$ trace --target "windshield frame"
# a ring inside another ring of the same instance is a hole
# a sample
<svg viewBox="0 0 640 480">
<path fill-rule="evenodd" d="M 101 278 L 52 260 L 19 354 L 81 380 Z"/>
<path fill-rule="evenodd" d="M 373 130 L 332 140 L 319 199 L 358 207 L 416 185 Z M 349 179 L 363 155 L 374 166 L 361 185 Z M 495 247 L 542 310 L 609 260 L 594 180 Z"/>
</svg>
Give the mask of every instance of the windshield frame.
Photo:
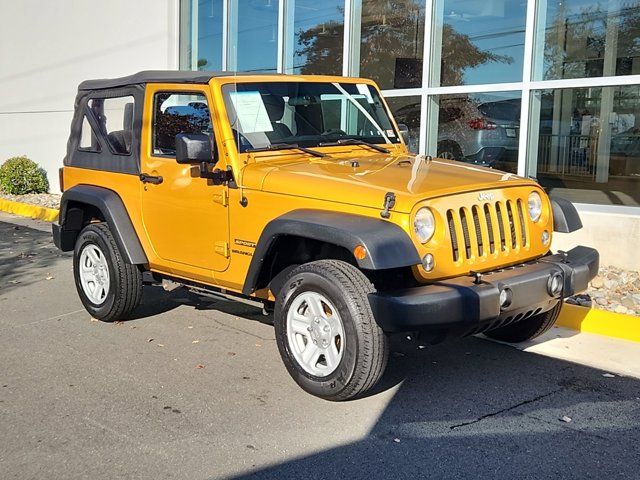
<svg viewBox="0 0 640 480">
<path fill-rule="evenodd" d="M 274 77 L 265 75 L 251 78 L 236 77 L 219 82 L 221 103 L 224 107 L 224 112 L 220 116 L 228 128 L 235 148 L 238 155 L 257 154 L 275 155 L 281 150 L 265 148 L 273 144 L 284 143 L 292 145 L 298 145 L 316 150 L 339 147 L 343 148 L 348 145 L 352 148 L 368 148 L 357 144 L 341 143 L 337 141 L 352 139 L 395 149 L 404 145 L 399 129 L 385 99 L 375 83 L 367 79 L 339 77 L 309 76 L 298 76 Z M 234 118 L 235 112 L 234 105 L 231 99 L 231 93 L 254 91 L 249 88 L 253 85 L 270 85 L 280 86 L 284 84 L 298 84 L 298 89 L 308 87 L 314 84 L 323 85 L 332 85 L 335 91 L 330 94 L 340 95 L 351 105 L 355 106 L 354 111 L 363 116 L 366 122 L 382 135 L 377 136 L 350 134 L 343 135 L 331 134 L 324 136 L 320 133 L 311 135 L 290 135 L 285 141 L 273 140 L 256 145 L 249 143 L 241 146 L 240 135 L 236 135 L 235 126 L 238 119 Z M 372 100 L 368 102 L 376 105 L 377 113 L 372 119 L 366 117 L 371 114 L 361 107 L 360 103 L 353 100 L 352 96 L 347 91 L 358 85 L 368 88 Z M 288 149 L 289 155 L 296 149 Z M 379 124 L 388 123 L 388 127 Z M 347 95 L 342 94 L 342 89 Z"/>
</svg>

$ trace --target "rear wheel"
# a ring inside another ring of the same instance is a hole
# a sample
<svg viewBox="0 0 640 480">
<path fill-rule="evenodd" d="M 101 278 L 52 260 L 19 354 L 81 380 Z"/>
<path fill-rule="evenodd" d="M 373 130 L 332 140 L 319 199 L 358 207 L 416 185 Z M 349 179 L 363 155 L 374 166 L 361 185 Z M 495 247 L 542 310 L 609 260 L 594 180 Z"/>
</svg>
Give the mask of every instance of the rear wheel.
<svg viewBox="0 0 640 480">
<path fill-rule="evenodd" d="M 512 343 L 518 343 L 533 339 L 543 334 L 551 328 L 555 323 L 562 308 L 563 302 L 559 301 L 552 309 L 516 323 L 485 332 L 486 336 L 502 341 Z"/>
<path fill-rule="evenodd" d="M 86 226 L 78 235 L 74 252 L 74 275 L 77 291 L 84 306 L 93 317 L 103 321 L 112 321 L 126 318 L 140 303 L 142 291 L 142 274 L 136 265 L 132 265 L 125 262 L 113 237 L 107 225 L 103 223 L 96 223 Z"/>
<path fill-rule="evenodd" d="M 370 308 L 367 295 L 374 290 L 373 286 L 362 272 L 346 262 L 334 260 L 321 260 L 301 265 L 294 269 L 284 283 L 276 302 L 274 320 L 277 343 L 283 361 L 292 378 L 308 393 L 330 400 L 346 400 L 361 395 L 377 383 L 384 371 L 388 356 L 388 341 L 385 334 L 376 323 Z"/>
</svg>

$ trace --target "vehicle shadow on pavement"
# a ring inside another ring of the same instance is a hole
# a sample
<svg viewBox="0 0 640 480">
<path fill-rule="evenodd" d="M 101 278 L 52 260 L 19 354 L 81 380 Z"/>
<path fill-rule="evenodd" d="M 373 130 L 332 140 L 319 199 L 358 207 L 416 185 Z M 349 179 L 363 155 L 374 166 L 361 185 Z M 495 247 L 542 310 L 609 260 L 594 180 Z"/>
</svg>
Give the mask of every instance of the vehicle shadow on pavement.
<svg viewBox="0 0 640 480">
<path fill-rule="evenodd" d="M 167 293 L 160 285 L 145 285 L 143 289 L 143 297 L 140 305 L 126 321 L 140 320 L 167 312 L 184 305 L 202 311 L 216 311 L 269 325 L 273 324 L 272 315 L 263 315 L 262 310 L 252 305 L 246 304 L 241 301 L 223 298 L 210 298 L 192 292 L 182 287 Z"/>
<path fill-rule="evenodd" d="M 62 253 L 51 243 L 51 233 L 19 225 L 4 223 L 0 229 L 0 294 L 5 294 L 20 286 L 24 286 L 47 279 L 49 275 L 45 273 L 58 263 L 67 261 L 72 252 Z M 44 270 L 45 276 L 41 275 Z"/>
<path fill-rule="evenodd" d="M 603 371 L 521 351 L 477 336 L 421 349 L 418 342 L 395 337 L 389 365 L 381 388 L 402 384 L 368 435 L 361 440 L 251 472 L 236 478 L 494 478 L 605 478 L 610 475 L 622 478 L 636 478 L 640 458 L 636 446 L 640 438 L 640 380 L 621 377 L 603 377 Z M 287 446 L 284 436 L 281 449 Z"/>
</svg>

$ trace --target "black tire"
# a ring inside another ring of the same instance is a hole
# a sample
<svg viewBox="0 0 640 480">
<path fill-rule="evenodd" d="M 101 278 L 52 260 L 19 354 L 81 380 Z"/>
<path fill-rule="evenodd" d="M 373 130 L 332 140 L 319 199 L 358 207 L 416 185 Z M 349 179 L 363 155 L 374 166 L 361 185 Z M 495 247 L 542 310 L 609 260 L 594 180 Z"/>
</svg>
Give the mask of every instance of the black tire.
<svg viewBox="0 0 640 480">
<path fill-rule="evenodd" d="M 136 265 L 131 265 L 124 260 L 107 224 L 103 223 L 95 223 L 87 225 L 80 233 L 76 241 L 73 263 L 75 284 L 82 303 L 88 312 L 95 318 L 107 322 L 119 320 L 127 318 L 140 303 L 142 292 L 142 273 Z M 96 246 L 104 256 L 107 265 L 109 276 L 109 286 L 104 300 L 98 304 L 93 302 L 87 295 L 82 286 L 80 274 L 80 259 L 82 251 L 89 245 Z"/>
<path fill-rule="evenodd" d="M 462 161 L 464 159 L 462 151 L 458 144 L 454 142 L 450 141 L 445 141 L 437 145 L 437 156 L 440 158 Z"/>
<path fill-rule="evenodd" d="M 548 331 L 555 323 L 562 308 L 563 302 L 559 301 L 553 308 L 547 311 L 507 326 L 501 327 L 485 332 L 485 336 L 498 340 L 511 343 L 517 343 L 522 342 L 536 338 Z"/>
<path fill-rule="evenodd" d="M 368 301 L 367 294 L 374 291 L 374 287 L 364 274 L 355 267 L 345 262 L 336 260 L 321 260 L 301 265 L 293 270 L 285 281 L 276 301 L 274 319 L 277 344 L 284 363 L 291 376 L 305 391 L 322 398 L 334 401 L 348 400 L 360 396 L 375 385 L 383 374 L 388 358 L 388 338 L 375 321 Z M 289 344 L 287 332 L 287 314 L 295 299 L 304 292 L 312 292 L 321 294 L 334 305 L 342 321 L 344 335 L 342 357 L 336 369 L 327 376 L 315 376 L 307 372 L 294 357 Z"/>
</svg>

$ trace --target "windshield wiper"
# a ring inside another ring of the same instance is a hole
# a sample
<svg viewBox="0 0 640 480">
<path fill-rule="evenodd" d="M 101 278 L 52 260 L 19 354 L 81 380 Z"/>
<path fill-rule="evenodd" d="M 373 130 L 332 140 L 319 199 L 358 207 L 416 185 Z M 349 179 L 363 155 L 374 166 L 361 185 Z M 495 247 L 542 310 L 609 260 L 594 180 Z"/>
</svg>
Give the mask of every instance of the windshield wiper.
<svg viewBox="0 0 640 480">
<path fill-rule="evenodd" d="M 373 149 L 382 153 L 390 153 L 390 150 L 381 146 L 364 141 L 359 139 L 350 138 L 348 139 L 341 139 L 335 142 L 325 143 L 320 143 L 320 146 L 325 146 L 348 145 L 360 145 L 368 147 Z"/>
<path fill-rule="evenodd" d="M 317 157 L 323 157 L 328 156 L 321 152 L 304 147 L 301 147 L 296 144 L 281 143 L 277 143 L 266 147 L 263 147 L 247 149 L 246 152 L 262 152 L 266 151 L 289 150 L 298 150 Z"/>
</svg>

